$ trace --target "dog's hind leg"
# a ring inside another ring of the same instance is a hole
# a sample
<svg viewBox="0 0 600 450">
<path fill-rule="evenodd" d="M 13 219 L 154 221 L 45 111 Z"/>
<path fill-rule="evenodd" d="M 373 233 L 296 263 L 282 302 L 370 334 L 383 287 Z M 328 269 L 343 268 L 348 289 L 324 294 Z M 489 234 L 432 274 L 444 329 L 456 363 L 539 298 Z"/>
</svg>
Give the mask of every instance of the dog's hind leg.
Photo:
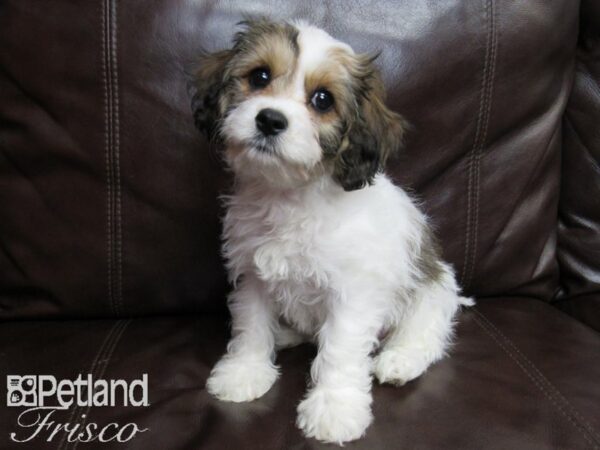
<svg viewBox="0 0 600 450">
<path fill-rule="evenodd" d="M 425 372 L 430 365 L 443 357 L 452 339 L 454 326 L 454 317 L 460 306 L 471 306 L 474 302 L 468 298 L 461 297 L 450 267 L 444 265 L 444 270 L 438 280 L 429 282 L 418 289 L 402 319 L 389 334 L 380 352 L 375 358 L 373 371 L 380 383 L 388 383 L 401 385 L 416 378 Z"/>
</svg>

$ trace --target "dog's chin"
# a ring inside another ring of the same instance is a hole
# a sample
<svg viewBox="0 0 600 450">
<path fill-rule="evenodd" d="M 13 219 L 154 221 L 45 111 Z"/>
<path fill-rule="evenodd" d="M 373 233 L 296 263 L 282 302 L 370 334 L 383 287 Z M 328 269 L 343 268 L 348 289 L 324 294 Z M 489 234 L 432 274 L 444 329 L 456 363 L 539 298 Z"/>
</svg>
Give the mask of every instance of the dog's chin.
<svg viewBox="0 0 600 450">
<path fill-rule="evenodd" d="M 238 180 L 261 184 L 277 189 L 295 188 L 306 184 L 316 177 L 320 171 L 313 167 L 309 167 L 287 159 L 275 140 L 269 139 L 254 139 L 248 142 L 229 142 L 227 146 L 226 157 L 229 166 Z"/>
</svg>

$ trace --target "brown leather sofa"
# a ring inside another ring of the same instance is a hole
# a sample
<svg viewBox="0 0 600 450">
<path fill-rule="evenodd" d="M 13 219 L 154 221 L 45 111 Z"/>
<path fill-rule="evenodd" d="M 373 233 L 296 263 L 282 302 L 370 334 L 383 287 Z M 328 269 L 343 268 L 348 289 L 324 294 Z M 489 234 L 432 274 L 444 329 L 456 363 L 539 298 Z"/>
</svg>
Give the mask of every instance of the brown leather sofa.
<svg viewBox="0 0 600 450">
<path fill-rule="evenodd" d="M 445 258 L 454 264 L 466 292 L 477 297 L 477 306 L 461 314 L 452 355 L 430 369 L 423 377 L 402 387 L 374 386 L 374 422 L 364 439 L 346 446 L 353 449 L 600 449 L 600 6 L 592 0 L 369 1 L 365 0 L 307 1 L 114 0 L 66 1 L 2 0 L 0 8 L 0 375 L 51 375 L 64 380 L 91 373 L 95 379 L 134 379 L 148 373 L 149 405 L 144 407 L 73 407 L 53 413 L 54 424 L 135 424 L 147 430 L 126 443 L 70 442 L 63 429 L 48 442 L 49 428 L 27 443 L 12 443 L 11 432 L 21 438 L 34 430 L 17 424 L 22 409 L 0 402 L 0 448 L 271 449 L 329 448 L 302 436 L 294 426 L 295 408 L 305 389 L 312 349 L 309 345 L 283 351 L 278 359 L 283 375 L 266 397 L 248 404 L 224 404 L 208 396 L 203 386 L 210 369 L 224 349 L 228 332 L 225 299 L 228 288 L 219 252 L 219 196 L 231 181 L 220 162 L 219 149 L 210 147 L 193 126 L 186 80 L 200 50 L 226 47 L 242 14 L 266 14 L 279 18 L 307 18 L 360 51 L 383 50 L 379 61 L 389 93 L 389 104 L 413 124 L 402 155 L 389 166 L 388 173 L 420 197 L 441 238 Z"/>
</svg>

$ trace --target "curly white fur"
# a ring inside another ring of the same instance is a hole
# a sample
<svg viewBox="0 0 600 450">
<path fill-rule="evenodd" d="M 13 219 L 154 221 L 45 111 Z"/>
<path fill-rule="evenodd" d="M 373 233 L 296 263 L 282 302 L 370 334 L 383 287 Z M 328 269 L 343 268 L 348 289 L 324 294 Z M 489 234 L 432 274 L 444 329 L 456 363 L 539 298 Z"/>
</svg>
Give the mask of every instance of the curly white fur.
<svg viewBox="0 0 600 450">
<path fill-rule="evenodd" d="M 265 393 L 278 377 L 274 363 L 278 336 L 281 341 L 279 347 L 300 342 L 301 335 L 312 337 L 319 344 L 319 352 L 310 371 L 314 385 L 298 408 L 298 425 L 306 434 L 324 441 L 341 443 L 361 437 L 371 421 L 371 373 L 382 382 L 402 384 L 419 376 L 434 362 L 442 357 L 452 336 L 453 318 L 461 304 L 471 304 L 470 300 L 460 297 L 451 267 L 441 262 L 442 274 L 436 281 L 424 284 L 416 262 L 426 224 L 425 219 L 404 191 L 393 185 L 385 175 L 379 175 L 373 185 L 354 192 L 345 192 L 337 185 L 324 179 L 296 190 L 275 192 L 259 185 L 246 186 L 228 199 L 228 211 L 225 218 L 224 249 L 232 281 L 239 280 L 229 302 L 233 320 L 233 337 L 226 355 L 213 370 L 207 386 L 212 394 L 224 400 L 250 401 Z M 382 330 L 389 330 L 381 351 L 373 358 Z M 301 334 L 292 334 L 285 324 L 289 324 Z"/>
</svg>

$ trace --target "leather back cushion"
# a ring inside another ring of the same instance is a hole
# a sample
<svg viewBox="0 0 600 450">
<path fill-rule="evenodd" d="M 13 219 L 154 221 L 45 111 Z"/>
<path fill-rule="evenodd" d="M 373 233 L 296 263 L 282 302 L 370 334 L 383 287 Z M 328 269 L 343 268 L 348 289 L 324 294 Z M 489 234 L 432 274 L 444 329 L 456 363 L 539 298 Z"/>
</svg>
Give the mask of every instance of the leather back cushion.
<svg viewBox="0 0 600 450">
<path fill-rule="evenodd" d="M 0 318 L 59 316 L 114 316 L 223 310 L 227 286 L 219 253 L 219 194 L 230 182 L 220 163 L 219 149 L 209 147 L 193 126 L 185 77 L 201 47 L 211 50 L 227 47 L 242 14 L 265 14 L 282 18 L 307 18 L 360 51 L 383 50 L 379 61 L 389 93 L 389 104 L 412 123 L 403 155 L 389 165 L 388 173 L 420 197 L 441 238 L 445 258 L 455 265 L 467 292 L 478 295 L 519 294 L 549 299 L 558 286 L 555 252 L 560 164 L 561 119 L 571 83 L 578 10 L 571 0 L 540 0 L 456 2 L 370 1 L 281 1 L 275 9 L 269 2 L 140 0 L 92 2 L 5 0 L 0 8 Z"/>
<path fill-rule="evenodd" d="M 562 289 L 559 296 L 561 307 L 600 332 L 600 87 L 600 3 L 588 0 L 582 2 L 581 9 L 582 20 L 579 38 L 578 55 L 574 82 L 563 123 L 563 174 L 561 186 L 559 225 L 559 257 Z"/>
</svg>

